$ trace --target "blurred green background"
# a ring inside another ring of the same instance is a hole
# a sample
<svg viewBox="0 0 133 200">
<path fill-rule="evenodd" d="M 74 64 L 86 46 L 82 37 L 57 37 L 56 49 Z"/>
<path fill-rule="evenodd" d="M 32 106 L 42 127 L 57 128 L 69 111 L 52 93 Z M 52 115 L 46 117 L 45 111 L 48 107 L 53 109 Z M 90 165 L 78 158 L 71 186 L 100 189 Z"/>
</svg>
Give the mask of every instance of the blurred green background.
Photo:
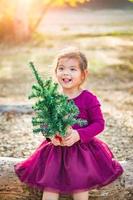
<svg viewBox="0 0 133 200">
<path fill-rule="evenodd" d="M 31 86 L 33 78 L 28 66 L 28 61 L 34 61 L 37 66 L 44 77 L 51 75 L 53 68 L 52 64 L 54 57 L 58 52 L 61 49 L 69 45 L 78 47 L 87 55 L 90 73 L 97 76 L 104 76 L 105 79 L 116 81 L 118 74 L 119 73 L 124 82 L 126 77 L 128 79 L 133 71 L 133 58 L 132 54 L 133 44 L 133 4 L 127 0 L 107 1 L 103 0 L 83 1 L 75 1 L 77 0 L 69 1 L 58 1 L 27 0 L 15 0 L 11 1 L 7 0 L 0 0 L 0 11 L 0 92 L 0 102 L 4 102 L 9 99 L 11 101 L 14 99 L 28 101 L 26 96 Z M 109 83 L 114 84 L 112 81 Z"/>
</svg>

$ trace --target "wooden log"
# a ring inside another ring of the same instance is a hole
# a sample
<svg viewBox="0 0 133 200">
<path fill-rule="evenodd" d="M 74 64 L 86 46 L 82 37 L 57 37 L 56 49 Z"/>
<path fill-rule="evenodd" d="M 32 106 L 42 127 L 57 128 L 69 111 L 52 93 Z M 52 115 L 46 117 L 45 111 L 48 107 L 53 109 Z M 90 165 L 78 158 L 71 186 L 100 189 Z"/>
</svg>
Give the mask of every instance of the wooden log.
<svg viewBox="0 0 133 200">
<path fill-rule="evenodd" d="M 33 112 L 34 112 L 32 108 L 32 105 L 28 104 L 25 104 L 21 105 L 23 104 L 17 105 L 18 104 L 10 105 L 4 105 L 6 104 L 2 105 L 1 103 L 0 108 L 0 113 L 3 113 L 1 114 L 6 113 L 15 113 L 13 114 L 18 113 L 25 114 L 29 114 Z"/>
<path fill-rule="evenodd" d="M 19 162 L 23 160 L 23 159 L 7 157 L 0 157 L 0 200 L 41 200 L 42 196 L 42 192 L 39 191 L 39 190 L 28 187 L 26 184 L 20 182 L 14 171 L 14 165 Z M 106 186 L 99 190 L 93 190 L 89 192 L 89 200 L 132 200 L 133 198 L 133 174 L 132 172 L 133 160 L 129 160 L 129 161 L 120 162 L 124 168 L 125 170 L 124 174 L 118 179 L 112 183 L 107 186 Z M 72 200 L 71 196 L 60 195 L 60 200 Z"/>
<path fill-rule="evenodd" d="M 25 159 L 14 158 L 8 157 L 0 157 L 0 200 L 41 200 L 42 198 L 42 192 L 36 189 L 33 189 L 29 187 L 25 184 L 20 182 L 14 171 L 14 165 L 19 162 Z M 62 195 L 61 200 L 65 200 L 70 199 L 72 198 L 67 196 L 63 196 Z"/>
<path fill-rule="evenodd" d="M 14 171 L 14 164 L 21 161 L 22 159 L 11 158 L 5 157 L 1 157 L 0 160 L 0 200 L 8 200 L 6 199 L 15 200 L 20 200 L 18 199 L 25 200 L 31 200 L 34 196 L 34 200 L 36 200 L 40 199 L 40 197 L 37 191 L 32 190 L 24 184 L 21 183 L 17 177 Z M 35 194 L 37 195 L 34 195 Z"/>
</svg>

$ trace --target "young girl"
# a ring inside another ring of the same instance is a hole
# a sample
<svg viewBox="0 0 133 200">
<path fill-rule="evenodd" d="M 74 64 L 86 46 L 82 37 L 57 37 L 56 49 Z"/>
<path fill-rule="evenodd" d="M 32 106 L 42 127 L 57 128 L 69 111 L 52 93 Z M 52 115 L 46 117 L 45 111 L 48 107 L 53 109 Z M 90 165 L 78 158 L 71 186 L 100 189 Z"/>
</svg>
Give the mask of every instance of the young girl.
<svg viewBox="0 0 133 200">
<path fill-rule="evenodd" d="M 56 62 L 55 71 L 56 77 L 62 89 L 62 93 L 68 96 L 68 101 L 73 100 L 75 104 L 79 109 L 79 118 L 86 119 L 88 123 L 83 128 L 76 124 L 71 127 L 68 127 L 67 136 L 62 138 L 61 143 L 59 139 L 54 137 L 50 139 L 46 139 L 29 158 L 22 162 L 15 165 L 15 171 L 21 181 L 26 183 L 43 191 L 43 195 L 42 200 L 58 200 L 60 194 L 71 194 L 74 200 L 88 200 L 88 191 L 95 188 L 99 188 L 112 182 L 123 173 L 123 168 L 114 157 L 108 146 L 102 141 L 95 136 L 104 130 L 104 122 L 103 115 L 100 108 L 101 105 L 96 96 L 89 91 L 81 87 L 82 84 L 88 76 L 87 65 L 87 60 L 84 54 L 79 51 L 79 50 L 68 48 L 58 55 Z"/>
</svg>

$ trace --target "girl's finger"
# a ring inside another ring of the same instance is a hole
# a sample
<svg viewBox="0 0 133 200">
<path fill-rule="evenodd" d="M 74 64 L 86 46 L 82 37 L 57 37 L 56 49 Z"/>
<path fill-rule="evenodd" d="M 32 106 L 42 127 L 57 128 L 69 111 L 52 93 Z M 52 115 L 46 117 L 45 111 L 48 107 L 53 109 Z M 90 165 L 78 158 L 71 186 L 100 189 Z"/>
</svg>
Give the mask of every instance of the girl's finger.
<svg viewBox="0 0 133 200">
<path fill-rule="evenodd" d="M 67 146 L 72 146 L 74 144 L 72 143 L 68 143 Z"/>
<path fill-rule="evenodd" d="M 67 136 L 64 140 L 67 141 L 71 139 L 72 137 L 71 136 Z"/>
<path fill-rule="evenodd" d="M 60 142 L 54 138 L 53 137 L 52 142 L 55 146 L 60 145 Z"/>
<path fill-rule="evenodd" d="M 56 138 L 54 142 L 58 144 L 60 144 L 60 141 L 57 139 Z"/>
<path fill-rule="evenodd" d="M 71 141 L 67 141 L 63 143 L 67 146 L 68 146 L 74 143 L 72 142 L 74 141 L 69 140 Z"/>
<path fill-rule="evenodd" d="M 59 146 L 61 144 L 59 143 L 52 143 L 56 146 Z"/>
<path fill-rule="evenodd" d="M 72 129 L 72 127 L 70 126 L 68 127 L 66 132 L 69 134 L 71 133 Z"/>
</svg>

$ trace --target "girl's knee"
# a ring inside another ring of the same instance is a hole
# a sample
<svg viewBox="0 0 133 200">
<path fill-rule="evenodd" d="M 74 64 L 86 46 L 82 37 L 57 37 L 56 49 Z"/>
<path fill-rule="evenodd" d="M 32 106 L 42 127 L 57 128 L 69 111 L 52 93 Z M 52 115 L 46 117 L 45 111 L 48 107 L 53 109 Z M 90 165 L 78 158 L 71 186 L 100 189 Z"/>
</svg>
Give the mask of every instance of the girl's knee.
<svg viewBox="0 0 133 200">
<path fill-rule="evenodd" d="M 57 193 L 45 191 L 44 190 L 42 200 L 58 200 L 59 196 L 59 194 Z"/>
<path fill-rule="evenodd" d="M 86 191 L 82 192 L 73 193 L 73 195 L 72 195 L 74 200 L 82 200 L 80 199 L 84 200 L 88 200 L 89 199 L 89 195 L 88 191 Z"/>
</svg>

